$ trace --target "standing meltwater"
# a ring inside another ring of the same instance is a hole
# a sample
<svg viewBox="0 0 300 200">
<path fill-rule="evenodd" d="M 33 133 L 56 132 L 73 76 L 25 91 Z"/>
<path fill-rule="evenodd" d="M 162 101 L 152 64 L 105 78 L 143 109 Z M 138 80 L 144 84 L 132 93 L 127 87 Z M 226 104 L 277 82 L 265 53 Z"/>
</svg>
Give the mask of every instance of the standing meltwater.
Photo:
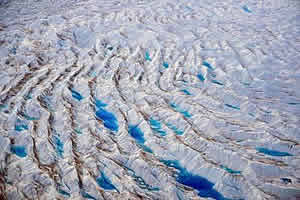
<svg viewBox="0 0 300 200">
<path fill-rule="evenodd" d="M 0 0 L 0 200 L 199 200 L 296 200 L 300 198 L 300 0 L 81 0 Z"/>
</svg>

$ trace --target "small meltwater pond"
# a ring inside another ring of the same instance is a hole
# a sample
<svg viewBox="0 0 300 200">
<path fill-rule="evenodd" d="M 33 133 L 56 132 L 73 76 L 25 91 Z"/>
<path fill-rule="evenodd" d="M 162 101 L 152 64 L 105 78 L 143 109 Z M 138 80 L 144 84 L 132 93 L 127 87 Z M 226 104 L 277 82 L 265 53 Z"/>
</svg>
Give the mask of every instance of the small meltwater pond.
<svg viewBox="0 0 300 200">
<path fill-rule="evenodd" d="M 34 0 L 13 1 L 2 0 L 0 7 L 0 200 L 21 200 L 25 199 L 40 200 L 89 200 L 194 200 L 198 199 L 217 200 L 300 200 L 300 70 L 299 52 L 300 2 L 296 0 L 273 1 L 187 0 L 66 0 L 62 1 Z"/>
</svg>

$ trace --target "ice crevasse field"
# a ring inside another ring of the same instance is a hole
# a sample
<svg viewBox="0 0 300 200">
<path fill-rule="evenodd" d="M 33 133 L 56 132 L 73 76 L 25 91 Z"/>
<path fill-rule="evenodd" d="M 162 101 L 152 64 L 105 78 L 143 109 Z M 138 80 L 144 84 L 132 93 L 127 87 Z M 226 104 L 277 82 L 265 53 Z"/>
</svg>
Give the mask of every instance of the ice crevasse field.
<svg viewBox="0 0 300 200">
<path fill-rule="evenodd" d="M 194 200 L 199 199 L 232 200 L 300 200 L 300 0 L 292 0 L 90 0 L 0 0 L 0 200 L 50 200 L 59 199 L 82 200 L 86 199 L 99 200 Z"/>
</svg>

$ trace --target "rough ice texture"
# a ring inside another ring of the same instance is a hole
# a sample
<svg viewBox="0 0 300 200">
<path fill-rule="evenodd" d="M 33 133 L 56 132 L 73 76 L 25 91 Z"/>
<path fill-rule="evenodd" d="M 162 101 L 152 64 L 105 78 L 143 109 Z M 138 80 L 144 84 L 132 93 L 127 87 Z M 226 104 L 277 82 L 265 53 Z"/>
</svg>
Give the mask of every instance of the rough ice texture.
<svg viewBox="0 0 300 200">
<path fill-rule="evenodd" d="M 227 0 L 114 0 L 16 1 L 0 0 L 0 199 L 16 200 L 23 199 L 110 199 L 130 200 L 137 199 L 179 200 L 204 199 L 241 199 L 252 200 L 275 199 L 300 199 L 300 4 L 298 0 L 231 1 Z"/>
</svg>

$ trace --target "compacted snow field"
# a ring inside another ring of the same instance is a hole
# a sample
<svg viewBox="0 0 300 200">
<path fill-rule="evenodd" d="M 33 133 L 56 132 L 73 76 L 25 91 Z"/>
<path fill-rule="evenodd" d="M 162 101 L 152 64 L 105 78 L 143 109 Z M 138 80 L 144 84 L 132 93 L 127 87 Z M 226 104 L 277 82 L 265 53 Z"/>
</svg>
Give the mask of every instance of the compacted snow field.
<svg viewBox="0 0 300 200">
<path fill-rule="evenodd" d="M 254 0 L 250 1 L 230 0 L 70 0 L 66 1 L 42 0 L 0 0 L 0 199 L 16 200 L 25 199 L 52 200 L 56 199 L 133 200 L 139 199 L 180 200 L 212 199 L 225 200 L 300 199 L 300 2 L 296 0 Z"/>
</svg>

